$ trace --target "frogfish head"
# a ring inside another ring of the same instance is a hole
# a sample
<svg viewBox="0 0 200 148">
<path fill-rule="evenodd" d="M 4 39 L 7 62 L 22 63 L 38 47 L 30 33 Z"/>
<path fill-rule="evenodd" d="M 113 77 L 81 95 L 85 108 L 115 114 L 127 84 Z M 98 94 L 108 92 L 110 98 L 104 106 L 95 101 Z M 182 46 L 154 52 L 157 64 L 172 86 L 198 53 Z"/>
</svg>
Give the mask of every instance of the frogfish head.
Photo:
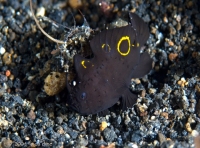
<svg viewBox="0 0 200 148">
<path fill-rule="evenodd" d="M 69 91 L 69 95 L 70 95 L 67 102 L 70 107 L 74 110 L 82 115 L 85 115 L 94 114 L 98 112 L 99 103 L 98 105 L 96 101 L 94 101 L 95 97 L 91 92 L 85 89 L 84 88 L 83 84 L 80 83 L 75 86 L 71 86 L 69 85 L 67 86 Z"/>
</svg>

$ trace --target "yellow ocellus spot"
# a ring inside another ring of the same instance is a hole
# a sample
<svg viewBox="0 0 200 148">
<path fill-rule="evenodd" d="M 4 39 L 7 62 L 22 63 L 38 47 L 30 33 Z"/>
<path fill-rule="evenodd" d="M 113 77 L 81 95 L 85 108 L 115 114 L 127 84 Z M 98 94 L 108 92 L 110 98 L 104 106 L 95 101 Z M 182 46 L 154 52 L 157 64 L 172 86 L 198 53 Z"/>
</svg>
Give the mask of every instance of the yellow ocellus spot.
<svg viewBox="0 0 200 148">
<path fill-rule="evenodd" d="M 122 36 L 118 42 L 117 47 L 118 52 L 123 56 L 127 56 L 129 54 L 130 50 L 130 44 L 131 46 L 130 42 L 130 38 L 127 36 L 123 36 L 123 38 Z M 127 52 L 121 52 L 120 46 L 122 42 L 122 41 L 126 40 L 128 41 L 128 48 Z"/>
<path fill-rule="evenodd" d="M 85 61 L 83 61 L 85 60 L 81 61 L 81 65 L 85 68 L 87 68 L 85 65 Z"/>
</svg>

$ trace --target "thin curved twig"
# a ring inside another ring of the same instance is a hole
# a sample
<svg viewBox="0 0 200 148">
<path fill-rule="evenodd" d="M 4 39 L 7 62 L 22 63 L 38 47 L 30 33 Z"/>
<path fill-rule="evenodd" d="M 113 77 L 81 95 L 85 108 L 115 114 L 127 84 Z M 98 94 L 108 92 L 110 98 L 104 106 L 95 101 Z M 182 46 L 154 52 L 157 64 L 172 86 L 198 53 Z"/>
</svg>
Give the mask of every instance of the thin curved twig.
<svg viewBox="0 0 200 148">
<path fill-rule="evenodd" d="M 40 25 L 36 17 L 35 16 L 35 15 L 32 8 L 32 0 L 30 0 L 30 8 L 34 19 L 36 23 L 36 24 L 43 34 L 49 38 L 51 40 L 59 44 L 65 44 L 65 42 L 61 40 L 56 39 L 52 37 L 44 31 L 42 27 Z"/>
</svg>

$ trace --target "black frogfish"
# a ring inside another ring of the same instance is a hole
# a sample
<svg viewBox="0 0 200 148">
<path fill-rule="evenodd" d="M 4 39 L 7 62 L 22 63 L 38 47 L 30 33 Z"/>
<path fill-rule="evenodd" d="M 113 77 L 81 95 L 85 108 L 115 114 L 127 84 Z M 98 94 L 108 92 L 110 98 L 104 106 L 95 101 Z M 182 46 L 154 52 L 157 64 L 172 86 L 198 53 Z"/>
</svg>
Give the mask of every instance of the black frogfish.
<svg viewBox="0 0 200 148">
<path fill-rule="evenodd" d="M 73 86 L 67 84 L 67 86 L 70 96 L 68 100 L 68 105 L 78 112 L 83 115 L 95 114 L 106 110 L 114 105 L 121 98 L 122 110 L 126 109 L 128 107 L 132 107 L 136 103 L 137 99 L 137 95 L 132 93 L 129 89 L 131 78 L 139 78 L 149 73 L 152 68 L 152 60 L 147 52 L 141 53 L 141 48 L 145 43 L 149 37 L 149 30 L 147 24 L 137 15 L 133 13 L 129 13 L 130 22 L 127 26 L 123 26 L 123 27 L 105 30 L 99 33 L 90 41 L 90 45 L 94 56 L 90 59 L 87 59 L 78 54 L 74 55 L 74 64 L 77 75 L 75 79 L 77 85 Z"/>
</svg>

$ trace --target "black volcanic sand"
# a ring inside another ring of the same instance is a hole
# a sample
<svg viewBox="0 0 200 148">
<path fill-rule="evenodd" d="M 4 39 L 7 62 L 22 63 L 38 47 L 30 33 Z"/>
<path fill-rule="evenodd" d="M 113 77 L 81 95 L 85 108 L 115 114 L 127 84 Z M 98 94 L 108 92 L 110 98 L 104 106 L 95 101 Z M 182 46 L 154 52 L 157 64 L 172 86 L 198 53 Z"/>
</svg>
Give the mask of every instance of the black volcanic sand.
<svg viewBox="0 0 200 148">
<path fill-rule="evenodd" d="M 68 46 L 59 46 L 41 33 L 33 19 L 30 9 L 28 0 L 0 0 L 0 118 L 0 140 L 2 148 L 17 147 L 54 147 L 58 148 L 65 147 L 99 147 L 103 148 L 124 147 L 130 148 L 145 147 L 189 147 L 200 146 L 198 135 L 200 131 L 200 76 L 200 0 L 167 0 L 163 1 L 147 0 L 126 0 L 122 1 L 110 0 L 90 0 L 88 1 L 84 0 L 77 2 L 69 0 L 68 4 L 65 0 L 49 0 L 33 1 L 33 7 L 35 14 L 44 16 L 38 18 L 42 27 L 47 33 L 55 38 L 69 42 L 72 41 Z M 151 72 L 143 78 L 139 79 L 133 79 L 130 83 L 130 88 L 133 92 L 138 94 L 137 104 L 122 113 L 117 105 L 110 109 L 110 114 L 103 116 L 97 115 L 81 116 L 69 108 L 65 102 L 67 94 L 66 88 L 58 94 L 54 96 L 48 96 L 44 90 L 44 79 L 52 72 L 64 72 L 68 73 L 68 80 L 73 80 L 74 72 L 72 60 L 73 56 L 78 53 L 86 57 L 91 57 L 89 45 L 89 40 L 101 30 L 103 30 L 115 21 L 119 23 L 122 22 L 118 18 L 123 18 L 129 11 L 137 13 L 149 26 L 150 36 L 144 48 L 150 54 L 154 61 L 154 66 Z M 107 128 L 101 131 L 100 126 L 104 120 L 107 124 Z M 86 24 L 81 13 L 83 14 L 89 25 Z M 86 27 L 91 27 L 87 31 Z"/>
</svg>

